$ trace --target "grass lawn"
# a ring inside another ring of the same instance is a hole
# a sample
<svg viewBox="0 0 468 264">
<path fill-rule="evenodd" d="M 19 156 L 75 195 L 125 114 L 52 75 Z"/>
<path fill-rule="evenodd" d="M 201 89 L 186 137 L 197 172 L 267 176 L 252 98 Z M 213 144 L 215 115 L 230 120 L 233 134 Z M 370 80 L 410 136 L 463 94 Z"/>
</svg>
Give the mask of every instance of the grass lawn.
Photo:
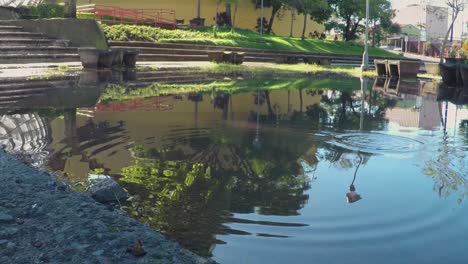
<svg viewBox="0 0 468 264">
<path fill-rule="evenodd" d="M 123 41 L 139 41 L 162 42 L 184 43 L 239 47 L 263 49 L 312 52 L 355 55 L 362 55 L 364 49 L 362 45 L 350 42 L 310 39 L 303 40 L 299 38 L 283 37 L 271 35 L 265 35 L 261 36 L 257 33 L 249 30 L 236 29 L 235 32 L 225 28 L 218 29 L 216 33 L 210 28 L 204 28 L 197 30 L 167 30 L 153 27 L 126 25 L 119 25 L 109 26 L 103 25 L 104 31 L 108 40 Z M 371 56 L 394 57 L 399 57 L 398 55 L 378 48 L 370 47 L 369 52 Z"/>
<path fill-rule="evenodd" d="M 268 78 L 254 78 L 256 79 L 232 80 L 222 80 L 205 83 L 189 84 L 164 84 L 156 83 L 142 87 L 129 89 L 122 85 L 112 84 L 107 86 L 100 98 L 99 102 L 102 103 L 140 98 L 144 98 L 169 94 L 205 93 L 214 94 L 227 93 L 234 94 L 243 92 L 268 91 L 281 89 L 292 90 L 297 90 L 301 89 L 305 91 L 322 90 L 330 90 L 347 91 L 351 92 L 360 89 L 360 80 L 357 78 L 335 79 L 288 78 L 274 79 Z"/>
<path fill-rule="evenodd" d="M 107 86 L 100 98 L 101 103 L 131 99 L 158 96 L 164 94 L 175 94 L 199 92 L 204 93 L 235 93 L 262 90 L 292 89 L 315 90 L 328 90 L 351 91 L 360 89 L 360 80 L 361 72 L 352 68 L 340 67 L 332 67 L 309 65 L 274 65 L 274 68 L 224 64 L 213 64 L 209 67 L 205 68 L 188 68 L 182 70 L 193 72 L 208 73 L 213 75 L 228 76 L 233 77 L 232 79 L 213 81 L 204 83 L 184 84 L 172 84 L 156 83 L 137 88 L 133 87 L 129 89 L 124 85 L 118 84 L 111 84 Z M 249 75 L 249 78 L 241 79 L 234 78 L 245 74 Z M 138 70 L 145 71 L 154 71 L 155 69 L 149 67 Z M 373 72 L 369 72 L 365 75 L 370 77 L 375 76 Z"/>
<path fill-rule="evenodd" d="M 219 64 L 213 63 L 210 67 L 198 69 L 212 74 L 234 75 L 244 73 L 249 73 L 253 76 L 264 77 L 274 77 L 278 78 L 291 77 L 326 78 L 348 78 L 371 77 L 376 77 L 376 72 L 372 71 L 362 72 L 360 68 L 348 67 L 302 64 L 264 64 L 256 66 L 237 65 L 229 64 Z"/>
</svg>

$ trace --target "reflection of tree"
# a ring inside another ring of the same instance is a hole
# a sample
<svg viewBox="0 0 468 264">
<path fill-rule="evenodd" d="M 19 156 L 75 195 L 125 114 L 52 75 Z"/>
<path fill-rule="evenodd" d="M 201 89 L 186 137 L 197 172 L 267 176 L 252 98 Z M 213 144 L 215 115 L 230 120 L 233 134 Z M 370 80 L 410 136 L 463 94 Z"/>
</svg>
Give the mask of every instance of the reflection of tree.
<svg viewBox="0 0 468 264">
<path fill-rule="evenodd" d="M 450 141 L 445 130 L 441 143 L 437 144 L 438 148 L 435 152 L 431 151 L 431 156 L 425 161 L 425 165 L 423 170 L 424 174 L 430 177 L 434 180 L 434 190 L 438 193 L 440 197 L 447 197 L 453 193 L 458 193 L 458 201 L 460 204 L 468 194 L 468 183 L 462 173 L 462 172 L 467 170 L 465 167 L 465 162 L 466 154 L 460 151 L 460 146 L 457 146 L 456 143 Z"/>
<path fill-rule="evenodd" d="M 213 102 L 213 104 L 214 108 L 223 110 L 222 111 L 222 118 L 225 120 L 227 120 L 229 108 L 229 104 L 231 96 L 230 94 L 225 93 L 223 94 L 218 94 L 214 97 Z"/>
<path fill-rule="evenodd" d="M 138 197 L 132 201 L 129 210 L 130 214 L 167 234 L 183 245 L 199 254 L 207 256 L 211 255 L 211 247 L 215 242 L 215 235 L 221 224 L 222 212 L 226 207 L 228 196 L 228 185 L 218 180 L 211 175 L 210 169 L 200 164 L 190 164 L 185 162 L 169 161 L 145 161 L 137 160 L 134 165 L 122 169 L 122 176 L 120 180 L 131 193 L 137 193 Z"/>
<path fill-rule="evenodd" d="M 132 201 L 130 213 L 173 237 L 183 245 L 203 255 L 210 255 L 210 246 L 221 241 L 215 241 L 215 234 L 220 233 L 242 234 L 246 232 L 238 230 L 232 230 L 223 224 L 227 212 L 242 213 L 256 212 L 262 214 L 287 215 L 297 215 L 299 210 L 304 206 L 308 198 L 304 193 L 309 187 L 309 179 L 301 174 L 301 168 L 296 160 L 310 149 L 299 138 L 291 139 L 279 134 L 262 138 L 267 143 L 265 147 L 255 148 L 252 144 L 252 135 L 250 131 L 231 129 L 222 124 L 220 128 L 214 130 L 208 135 L 176 140 L 165 146 L 164 150 L 146 149 L 140 145 L 132 151 L 137 159 L 135 165 L 123 169 L 121 180 L 130 193 L 138 194 L 139 198 Z M 313 157 L 306 157 L 312 162 L 316 162 Z M 314 156 L 312 152 L 307 156 Z"/>
<path fill-rule="evenodd" d="M 65 136 L 63 141 L 64 146 L 54 151 L 50 157 L 49 160 L 48 166 L 54 170 L 60 171 L 64 171 L 65 165 L 65 161 L 72 156 L 77 155 L 81 155 L 81 161 L 89 163 L 90 170 L 103 167 L 96 161 L 96 156 L 103 152 L 111 149 L 117 146 L 125 144 L 127 139 L 125 135 L 124 123 L 120 121 L 118 125 L 112 126 L 106 122 L 95 123 L 90 117 L 85 125 L 78 128 L 76 119 L 77 111 L 76 109 L 64 109 L 64 118 Z M 95 148 L 93 151 L 89 150 Z"/>
<path fill-rule="evenodd" d="M 307 114 L 313 119 L 320 117 L 321 121 L 331 125 L 335 128 L 340 130 L 349 129 L 359 129 L 360 127 L 361 113 L 365 121 L 363 129 L 370 130 L 381 128 L 386 123 L 385 116 L 385 110 L 395 106 L 396 101 L 394 100 L 376 96 L 375 92 L 371 92 L 364 102 L 365 111 L 362 114 L 359 110 L 361 106 L 362 102 L 354 98 L 351 93 L 345 91 L 341 92 L 333 91 L 328 94 L 323 96 L 320 105 L 316 106 L 309 106 L 307 109 Z"/>
</svg>

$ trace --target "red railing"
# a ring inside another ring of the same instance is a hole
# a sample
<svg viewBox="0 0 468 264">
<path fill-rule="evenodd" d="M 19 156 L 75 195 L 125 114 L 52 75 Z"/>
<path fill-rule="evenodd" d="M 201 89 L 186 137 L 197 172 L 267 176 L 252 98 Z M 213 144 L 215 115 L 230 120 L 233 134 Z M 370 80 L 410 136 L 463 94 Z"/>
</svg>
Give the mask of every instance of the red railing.
<svg viewBox="0 0 468 264">
<path fill-rule="evenodd" d="M 145 25 L 158 27 L 172 29 L 176 29 L 176 17 L 175 10 L 163 9 L 126 9 L 112 6 L 94 5 L 86 5 L 88 6 L 83 6 L 86 11 L 94 13 L 97 20 L 107 24 L 126 24 Z"/>
</svg>

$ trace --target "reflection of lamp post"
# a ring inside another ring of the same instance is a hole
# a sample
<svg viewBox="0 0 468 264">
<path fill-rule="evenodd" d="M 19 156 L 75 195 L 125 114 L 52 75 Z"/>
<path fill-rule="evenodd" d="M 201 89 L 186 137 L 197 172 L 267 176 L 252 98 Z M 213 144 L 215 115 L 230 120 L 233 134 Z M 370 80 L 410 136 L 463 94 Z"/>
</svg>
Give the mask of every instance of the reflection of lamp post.
<svg viewBox="0 0 468 264">
<path fill-rule="evenodd" d="M 256 132 L 255 137 L 253 143 L 254 146 L 258 148 L 260 147 L 259 127 L 260 107 L 260 92 L 261 91 L 257 90 L 256 111 Z"/>
<path fill-rule="evenodd" d="M 352 183 L 350 185 L 349 191 L 346 195 L 348 203 L 353 203 L 358 201 L 362 199 L 362 198 L 356 191 L 356 187 L 355 189 L 354 183 L 356 179 L 357 172 L 362 162 L 362 158 L 361 155 L 358 154 L 359 158 L 359 162 L 357 167 L 356 168 L 353 179 Z"/>
<path fill-rule="evenodd" d="M 367 88 L 368 79 L 366 78 L 361 78 L 361 105 L 360 122 L 360 130 L 363 130 L 364 120 L 364 112 L 365 96 L 365 92 Z"/>
<path fill-rule="evenodd" d="M 265 1 L 261 0 L 261 14 L 260 29 L 260 35 L 263 35 L 263 29 L 264 13 L 264 2 Z"/>
<path fill-rule="evenodd" d="M 368 48 L 368 44 L 369 26 L 369 0 L 366 0 L 366 10 L 365 35 L 365 41 L 364 45 L 365 49 L 364 51 L 362 64 L 361 67 L 362 70 L 369 70 L 369 63 Z"/>
</svg>

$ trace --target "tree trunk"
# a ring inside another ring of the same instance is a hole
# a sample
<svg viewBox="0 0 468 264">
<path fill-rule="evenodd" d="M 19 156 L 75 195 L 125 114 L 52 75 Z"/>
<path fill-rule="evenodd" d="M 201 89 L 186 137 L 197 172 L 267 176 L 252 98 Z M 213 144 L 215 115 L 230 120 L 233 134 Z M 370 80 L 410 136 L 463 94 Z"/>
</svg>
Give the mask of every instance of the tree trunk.
<svg viewBox="0 0 468 264">
<path fill-rule="evenodd" d="M 304 21 L 303 26 L 302 35 L 301 37 L 303 41 L 305 39 L 305 35 L 307 24 L 307 20 L 308 14 L 304 14 Z"/>
<path fill-rule="evenodd" d="M 273 117 L 275 114 L 272 107 L 269 94 L 269 91 L 265 91 L 264 93 L 266 102 L 267 103 L 268 113 L 269 117 Z"/>
<path fill-rule="evenodd" d="M 376 27 L 376 22 L 375 19 L 373 24 L 372 39 L 372 47 L 376 47 L 375 46 L 376 41 L 375 43 L 375 37 L 376 33 L 375 35 Z"/>
<path fill-rule="evenodd" d="M 67 3 L 67 8 L 66 12 L 65 17 L 70 18 L 76 18 L 76 12 L 77 0 L 68 0 Z"/>
<path fill-rule="evenodd" d="M 447 41 L 451 31 L 452 31 L 455 22 L 458 16 L 459 12 L 455 12 L 453 17 L 452 18 L 451 24 L 447 31 L 445 36 L 444 39 L 440 53 L 440 63 L 443 63 L 445 52 Z"/>
<path fill-rule="evenodd" d="M 280 9 L 280 7 L 273 7 L 272 10 L 271 16 L 269 21 L 266 33 L 270 34 L 272 32 L 272 28 L 274 20 L 275 17 L 277 13 Z M 264 21 L 260 22 L 263 23 L 263 22 Z"/>
<path fill-rule="evenodd" d="M 232 31 L 235 27 L 235 24 L 238 7 L 238 4 L 236 3 L 234 8 L 234 12 L 232 18 L 233 16 L 232 21 Z"/>
<path fill-rule="evenodd" d="M 299 110 L 301 114 L 303 111 L 303 98 L 302 89 L 299 89 L 299 95 L 300 105 L 300 109 Z"/>
<path fill-rule="evenodd" d="M 349 31 L 350 33 L 351 21 L 351 17 L 347 17 L 346 20 L 345 29 L 344 27 L 343 33 L 344 37 L 343 35 L 345 41 L 349 41 L 350 39 L 350 35 Z"/>
</svg>

